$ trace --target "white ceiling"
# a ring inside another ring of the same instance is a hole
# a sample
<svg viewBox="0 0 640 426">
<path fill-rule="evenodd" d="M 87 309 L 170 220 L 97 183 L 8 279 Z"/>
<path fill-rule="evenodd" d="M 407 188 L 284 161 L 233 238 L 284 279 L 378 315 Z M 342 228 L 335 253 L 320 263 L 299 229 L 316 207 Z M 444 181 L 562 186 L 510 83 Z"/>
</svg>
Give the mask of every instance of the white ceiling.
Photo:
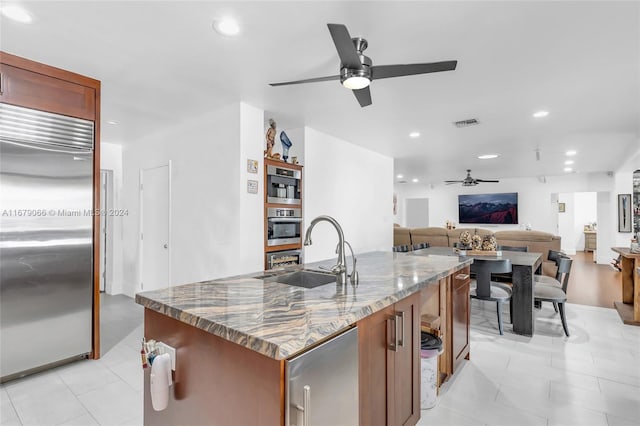
<svg viewBox="0 0 640 426">
<path fill-rule="evenodd" d="M 119 121 L 117 126 L 103 124 L 102 141 L 126 144 L 141 135 L 226 103 L 243 101 L 264 109 L 279 122 L 279 128 L 306 125 L 394 157 L 396 172 L 425 183 L 464 178 L 465 169 L 472 168 L 474 177 L 483 179 L 563 174 L 564 150 L 577 149 L 575 168 L 579 173 L 615 170 L 630 153 L 640 149 L 640 2 L 417 2 L 171 2 L 21 1 L 35 21 L 27 26 L 2 18 L 0 32 L 2 50 L 102 80 L 102 119 Z M 267 83 L 338 74 L 339 60 L 325 24 L 344 23 L 352 35 L 367 38 L 373 65 L 458 60 L 457 71 L 374 81 L 371 86 L 373 105 L 361 109 L 352 94 L 336 81 L 274 88 Z M 235 16 L 243 30 L 238 38 L 225 38 L 212 31 L 212 20 L 227 15 Z M 476 117 L 481 125 L 457 129 L 451 122 Z M 498 160 L 477 160 L 476 155 L 493 152 L 502 154 Z M 551 113 L 547 118 L 533 119 L 532 113 L 543 108 Z M 421 138 L 409 139 L 410 131 L 420 131 Z M 536 161 L 535 150 L 540 149 L 541 161 Z"/>
</svg>

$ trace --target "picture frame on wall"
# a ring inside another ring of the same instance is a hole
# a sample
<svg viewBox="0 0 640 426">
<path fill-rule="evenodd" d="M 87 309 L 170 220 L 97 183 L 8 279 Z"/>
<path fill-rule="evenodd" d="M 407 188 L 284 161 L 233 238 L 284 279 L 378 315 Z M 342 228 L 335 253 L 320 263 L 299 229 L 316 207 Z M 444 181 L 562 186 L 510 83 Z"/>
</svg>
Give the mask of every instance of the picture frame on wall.
<svg viewBox="0 0 640 426">
<path fill-rule="evenodd" d="M 618 194 L 618 232 L 625 233 L 632 233 L 632 225 L 633 219 L 631 213 L 631 194 Z"/>
<path fill-rule="evenodd" d="M 561 202 L 559 203 L 558 204 L 558 210 L 560 213 L 564 213 L 566 211 L 566 207 L 565 203 Z"/>
</svg>

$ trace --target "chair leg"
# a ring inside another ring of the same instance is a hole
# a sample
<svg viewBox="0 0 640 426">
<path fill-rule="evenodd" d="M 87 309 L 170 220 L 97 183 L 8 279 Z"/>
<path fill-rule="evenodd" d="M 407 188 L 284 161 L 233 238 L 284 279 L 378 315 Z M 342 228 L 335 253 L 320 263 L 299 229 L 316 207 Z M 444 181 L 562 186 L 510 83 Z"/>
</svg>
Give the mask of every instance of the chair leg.
<svg viewBox="0 0 640 426">
<path fill-rule="evenodd" d="M 559 311 L 558 307 L 558 303 L 557 302 L 553 302 L 554 309 L 557 314 Z"/>
<path fill-rule="evenodd" d="M 499 329 L 500 335 L 503 335 L 503 331 L 502 312 L 502 303 L 499 301 L 497 301 L 497 313 Z"/>
<path fill-rule="evenodd" d="M 564 303 L 557 303 L 559 310 L 560 315 L 563 328 L 566 336 L 569 337 L 570 335 L 567 324 L 566 319 L 564 307 Z"/>
<path fill-rule="evenodd" d="M 510 313 L 510 322 L 513 326 L 513 299 L 510 299 L 509 305 Z"/>
</svg>

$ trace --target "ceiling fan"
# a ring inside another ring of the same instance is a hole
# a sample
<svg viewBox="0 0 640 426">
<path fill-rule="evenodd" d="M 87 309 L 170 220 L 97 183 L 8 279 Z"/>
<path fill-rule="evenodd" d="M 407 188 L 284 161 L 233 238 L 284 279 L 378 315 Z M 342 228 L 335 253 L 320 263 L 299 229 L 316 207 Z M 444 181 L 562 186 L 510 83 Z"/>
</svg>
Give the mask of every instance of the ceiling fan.
<svg viewBox="0 0 640 426">
<path fill-rule="evenodd" d="M 458 61 L 448 61 L 428 63 L 384 65 L 380 66 L 373 66 L 371 59 L 362 53 L 368 46 L 368 41 L 361 37 L 351 38 L 345 25 L 339 24 L 327 24 L 340 59 L 340 75 L 277 83 L 271 83 L 270 86 L 277 86 L 336 80 L 340 80 L 344 87 L 352 90 L 361 107 L 370 106 L 372 102 L 369 86 L 372 80 L 421 74 L 436 72 L 455 70 Z"/>
<path fill-rule="evenodd" d="M 467 169 L 467 175 L 465 179 L 463 180 L 451 180 L 443 181 L 447 184 L 462 183 L 462 186 L 474 186 L 480 183 L 497 183 L 500 181 L 498 180 L 490 180 L 476 179 L 470 176 L 471 169 Z"/>
</svg>

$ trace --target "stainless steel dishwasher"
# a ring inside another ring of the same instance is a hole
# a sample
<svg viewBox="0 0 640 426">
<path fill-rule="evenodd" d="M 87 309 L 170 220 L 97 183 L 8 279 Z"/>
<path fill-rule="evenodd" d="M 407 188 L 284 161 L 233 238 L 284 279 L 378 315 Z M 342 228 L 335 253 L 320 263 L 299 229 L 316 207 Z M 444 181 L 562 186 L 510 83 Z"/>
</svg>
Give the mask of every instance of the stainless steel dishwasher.
<svg viewBox="0 0 640 426">
<path fill-rule="evenodd" d="M 359 424 L 358 373 L 358 328 L 353 328 L 288 361 L 286 372 L 287 376 L 286 419 L 286 426 L 312 426 L 339 425 L 351 426 Z"/>
</svg>

